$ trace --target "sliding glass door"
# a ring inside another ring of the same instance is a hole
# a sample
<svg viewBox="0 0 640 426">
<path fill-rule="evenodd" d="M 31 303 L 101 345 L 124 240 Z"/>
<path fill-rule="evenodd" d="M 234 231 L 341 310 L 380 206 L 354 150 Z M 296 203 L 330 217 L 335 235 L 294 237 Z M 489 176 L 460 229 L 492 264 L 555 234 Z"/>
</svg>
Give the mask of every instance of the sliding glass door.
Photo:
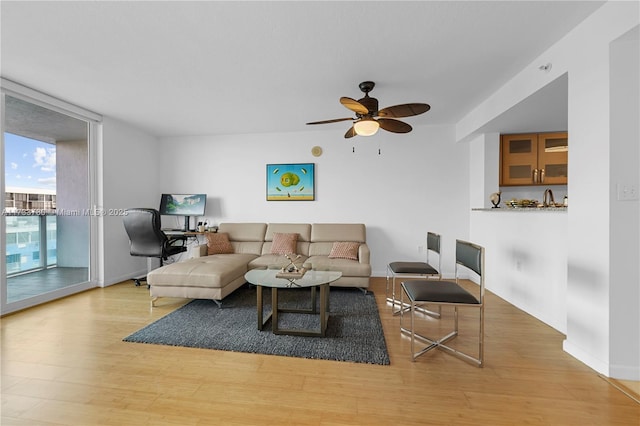
<svg viewBox="0 0 640 426">
<path fill-rule="evenodd" d="M 75 113 L 68 113 L 64 109 L 16 92 L 6 91 L 3 86 L 2 101 L 3 105 L 2 136 L 3 171 L 2 196 L 2 223 L 0 230 L 3 236 L 2 311 L 4 313 L 31 306 L 95 286 L 96 282 L 92 258 L 95 254 L 95 218 L 91 215 L 94 196 L 92 151 L 97 127 L 95 123 Z"/>
</svg>

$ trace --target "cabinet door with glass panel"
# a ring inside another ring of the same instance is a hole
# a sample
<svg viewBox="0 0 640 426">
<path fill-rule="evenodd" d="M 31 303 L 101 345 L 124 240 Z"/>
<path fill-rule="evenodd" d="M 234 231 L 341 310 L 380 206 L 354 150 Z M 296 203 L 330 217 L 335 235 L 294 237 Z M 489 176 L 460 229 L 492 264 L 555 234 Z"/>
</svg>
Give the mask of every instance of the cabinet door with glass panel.
<svg viewBox="0 0 640 426">
<path fill-rule="evenodd" d="M 538 134 L 538 157 L 539 179 L 539 184 L 567 184 L 568 178 L 568 136 L 566 132 L 561 132 L 557 133 L 544 133 Z"/>
<path fill-rule="evenodd" d="M 541 133 L 501 135 L 501 157 L 500 184 L 506 186 L 567 184 L 568 170 L 568 138 L 566 132 L 558 132 L 554 133 Z"/>
</svg>

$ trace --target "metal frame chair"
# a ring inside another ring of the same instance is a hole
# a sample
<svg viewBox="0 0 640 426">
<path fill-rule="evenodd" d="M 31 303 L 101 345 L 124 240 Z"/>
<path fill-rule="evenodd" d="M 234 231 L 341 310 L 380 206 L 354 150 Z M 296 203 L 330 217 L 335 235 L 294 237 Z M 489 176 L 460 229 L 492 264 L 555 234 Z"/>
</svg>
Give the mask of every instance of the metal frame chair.
<svg viewBox="0 0 640 426">
<path fill-rule="evenodd" d="M 455 281 L 430 281 L 425 286 L 425 280 L 418 281 L 412 280 L 402 282 L 401 304 L 405 303 L 404 296 L 408 298 L 410 317 L 410 329 L 403 327 L 403 319 L 405 310 L 401 310 L 400 326 L 401 332 L 410 334 L 411 340 L 411 348 L 413 361 L 421 355 L 435 348 L 441 349 L 479 367 L 483 367 L 484 347 L 484 248 L 478 245 L 466 241 L 456 240 L 456 274 Z M 431 338 L 415 332 L 416 322 L 416 306 L 422 303 L 441 306 L 452 306 L 454 310 L 454 326 L 452 331 L 440 338 Z M 458 310 L 461 307 L 477 308 L 479 312 L 478 356 L 471 355 L 446 345 L 448 341 L 456 337 L 459 331 L 458 316 Z M 459 284 L 460 266 L 476 273 L 479 278 L 478 298 Z M 426 342 L 427 346 L 416 351 L 416 339 Z"/>
<path fill-rule="evenodd" d="M 441 272 L 440 235 L 433 232 L 427 232 L 427 239 L 426 262 L 417 262 L 397 261 L 387 264 L 386 290 L 386 299 L 391 305 L 393 315 L 398 315 L 402 309 L 408 309 L 410 305 L 403 305 L 400 300 L 396 295 L 396 277 L 405 278 L 418 278 L 427 279 L 430 277 L 436 277 L 439 281 L 442 277 Z M 422 312 L 435 317 L 439 317 L 441 313 L 430 311 L 422 307 L 418 307 Z M 430 254 L 437 254 L 438 258 L 437 268 L 433 266 L 430 261 Z M 396 305 L 400 308 L 395 309 Z"/>
</svg>

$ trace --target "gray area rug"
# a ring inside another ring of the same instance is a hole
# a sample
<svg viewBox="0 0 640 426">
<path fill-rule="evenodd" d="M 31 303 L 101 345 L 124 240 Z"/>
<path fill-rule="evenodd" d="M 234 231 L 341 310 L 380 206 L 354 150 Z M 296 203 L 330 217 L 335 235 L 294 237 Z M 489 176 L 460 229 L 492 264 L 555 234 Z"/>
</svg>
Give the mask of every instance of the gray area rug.
<svg viewBox="0 0 640 426">
<path fill-rule="evenodd" d="M 146 343 L 298 357 L 386 365 L 390 362 L 374 295 L 370 293 L 366 294 L 357 289 L 332 288 L 330 292 L 330 316 L 328 321 L 326 337 L 309 337 L 274 335 L 271 331 L 271 320 L 266 325 L 263 331 L 257 330 L 256 289 L 246 284 L 224 299 L 222 309 L 210 300 L 194 300 L 177 310 L 123 339 L 127 342 Z M 310 289 L 285 289 L 278 292 L 280 307 L 297 308 L 306 308 L 310 306 Z M 305 328 L 319 330 L 319 316 L 293 313 L 280 314 L 279 322 L 280 328 Z M 269 289 L 265 288 L 263 294 L 265 301 L 265 317 L 271 310 Z"/>
</svg>

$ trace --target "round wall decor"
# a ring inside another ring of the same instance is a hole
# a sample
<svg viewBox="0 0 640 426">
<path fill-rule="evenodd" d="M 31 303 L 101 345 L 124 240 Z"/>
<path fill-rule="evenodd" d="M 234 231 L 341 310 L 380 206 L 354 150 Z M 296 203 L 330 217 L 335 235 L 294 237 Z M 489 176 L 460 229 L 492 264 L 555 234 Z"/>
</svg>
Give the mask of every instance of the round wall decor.
<svg viewBox="0 0 640 426">
<path fill-rule="evenodd" d="M 314 146 L 311 150 L 311 152 L 313 156 L 318 157 L 322 155 L 323 151 L 321 147 L 319 146 Z"/>
</svg>

